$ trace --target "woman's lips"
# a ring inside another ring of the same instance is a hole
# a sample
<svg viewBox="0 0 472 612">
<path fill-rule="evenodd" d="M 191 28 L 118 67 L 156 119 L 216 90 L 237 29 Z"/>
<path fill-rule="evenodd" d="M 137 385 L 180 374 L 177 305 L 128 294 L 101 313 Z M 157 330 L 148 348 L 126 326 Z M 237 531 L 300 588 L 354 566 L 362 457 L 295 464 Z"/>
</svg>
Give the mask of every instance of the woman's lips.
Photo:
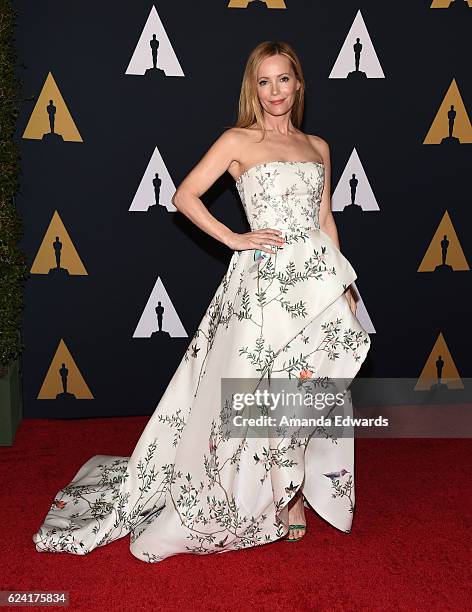
<svg viewBox="0 0 472 612">
<path fill-rule="evenodd" d="M 272 101 L 271 104 L 278 105 L 276 104 L 280 104 L 285 101 L 283 99 L 281 100 Z"/>
</svg>

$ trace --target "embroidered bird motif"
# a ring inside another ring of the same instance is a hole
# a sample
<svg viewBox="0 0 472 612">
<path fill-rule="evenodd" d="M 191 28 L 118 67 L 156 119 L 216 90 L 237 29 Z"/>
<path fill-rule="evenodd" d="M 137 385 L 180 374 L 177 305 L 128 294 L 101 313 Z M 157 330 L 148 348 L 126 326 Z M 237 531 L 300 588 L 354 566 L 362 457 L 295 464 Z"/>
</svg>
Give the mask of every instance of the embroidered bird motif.
<svg viewBox="0 0 472 612">
<path fill-rule="evenodd" d="M 323 474 L 325 476 L 331 479 L 332 480 L 342 477 L 346 474 L 350 472 L 344 468 L 339 471 L 336 471 Z"/>
<path fill-rule="evenodd" d="M 290 487 L 285 487 L 285 490 L 288 495 L 292 495 L 296 490 L 298 487 L 298 485 L 294 485 L 292 480 L 289 486 Z"/>
<path fill-rule="evenodd" d="M 222 540 L 214 545 L 217 547 L 222 548 L 223 548 L 225 544 L 227 539 L 228 539 L 228 535 L 226 535 L 226 537 Z"/>
</svg>

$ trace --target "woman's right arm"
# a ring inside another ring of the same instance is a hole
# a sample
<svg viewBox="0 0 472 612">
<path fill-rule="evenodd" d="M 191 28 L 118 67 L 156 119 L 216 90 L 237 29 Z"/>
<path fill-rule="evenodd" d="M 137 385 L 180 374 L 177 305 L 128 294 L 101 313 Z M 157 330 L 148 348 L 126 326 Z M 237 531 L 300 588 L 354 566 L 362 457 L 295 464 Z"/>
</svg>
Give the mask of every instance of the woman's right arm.
<svg viewBox="0 0 472 612">
<path fill-rule="evenodd" d="M 172 202 L 176 208 L 203 231 L 232 249 L 240 250 L 258 248 L 269 253 L 275 252 L 275 250 L 263 247 L 263 244 L 282 246 L 284 240 L 280 238 L 281 231 L 272 229 L 265 229 L 243 234 L 235 233 L 213 216 L 202 202 L 200 198 L 228 168 L 234 160 L 241 145 L 241 136 L 232 128 L 223 133 L 212 145 L 202 158 L 187 175 L 178 187 L 172 198 Z"/>
</svg>

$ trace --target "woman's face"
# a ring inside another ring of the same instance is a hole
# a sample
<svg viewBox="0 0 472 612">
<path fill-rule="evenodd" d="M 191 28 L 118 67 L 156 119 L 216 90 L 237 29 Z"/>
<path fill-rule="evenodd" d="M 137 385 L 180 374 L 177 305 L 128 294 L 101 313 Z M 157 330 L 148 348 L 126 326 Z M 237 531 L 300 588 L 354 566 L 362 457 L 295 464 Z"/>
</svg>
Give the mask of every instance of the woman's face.
<svg viewBox="0 0 472 612">
<path fill-rule="evenodd" d="M 300 87 L 300 82 L 297 80 L 290 61 L 286 56 L 278 54 L 267 58 L 261 63 L 257 72 L 257 91 L 261 104 L 265 111 L 275 116 L 283 115 L 290 111 L 295 101 L 296 92 Z"/>
</svg>

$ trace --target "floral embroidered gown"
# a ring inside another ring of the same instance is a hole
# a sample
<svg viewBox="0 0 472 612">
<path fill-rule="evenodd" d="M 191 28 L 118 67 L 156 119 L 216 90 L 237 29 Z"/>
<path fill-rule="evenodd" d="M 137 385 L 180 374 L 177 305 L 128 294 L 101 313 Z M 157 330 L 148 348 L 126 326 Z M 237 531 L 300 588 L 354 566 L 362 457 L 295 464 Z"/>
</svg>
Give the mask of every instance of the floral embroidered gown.
<svg viewBox="0 0 472 612">
<path fill-rule="evenodd" d="M 306 501 L 317 513 L 339 530 L 350 532 L 354 506 L 354 442 L 352 437 L 314 436 L 280 438 L 229 435 L 221 398 L 221 378 L 251 379 L 320 377 L 353 379 L 370 349 L 370 338 L 351 311 L 343 292 L 357 277 L 353 267 L 319 225 L 319 209 L 324 181 L 324 165 L 318 162 L 274 161 L 251 166 L 235 183 L 252 230 L 268 227 L 282 229 L 286 244 L 271 254 L 254 250 L 234 251 L 225 273 L 181 361 L 141 435 L 130 457 L 94 455 L 80 468 L 72 481 L 57 493 L 42 525 L 33 536 L 37 551 L 64 552 L 82 555 L 130 533 L 131 554 L 150 564 L 179 553 L 207 554 L 261 545 L 282 538 L 288 531 L 288 503 L 302 484 Z"/>
</svg>

